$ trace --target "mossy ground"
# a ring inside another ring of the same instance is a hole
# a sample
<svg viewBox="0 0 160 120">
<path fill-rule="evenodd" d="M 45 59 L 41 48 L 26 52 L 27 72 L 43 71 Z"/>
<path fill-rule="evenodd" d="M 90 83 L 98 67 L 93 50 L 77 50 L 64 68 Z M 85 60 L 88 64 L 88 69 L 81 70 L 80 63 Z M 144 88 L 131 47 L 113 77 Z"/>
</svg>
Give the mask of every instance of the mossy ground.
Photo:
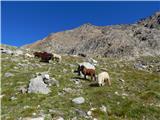
<svg viewBox="0 0 160 120">
<path fill-rule="evenodd" d="M 39 64 L 43 67 L 18 67 L 18 69 L 14 69 L 18 63 L 23 63 L 24 57 L 19 57 L 17 62 L 11 60 L 17 57 L 6 55 L 2 55 L 2 59 L 1 84 L 1 94 L 5 96 L 3 96 L 1 102 L 1 118 L 4 120 L 15 120 L 21 117 L 34 117 L 33 113 L 39 114 L 42 113 L 46 115 L 46 119 L 51 119 L 51 117 L 61 115 L 67 120 L 68 120 L 76 116 L 81 120 L 86 119 L 83 117 L 81 117 L 76 114 L 75 109 L 80 109 L 87 112 L 93 107 L 98 108 L 103 105 L 107 107 L 107 112 L 106 114 L 98 110 L 94 111 L 94 116 L 100 120 L 140 120 L 144 119 L 149 120 L 156 120 L 160 119 L 160 74 L 155 72 L 151 72 L 134 69 L 133 65 L 133 61 L 121 61 L 116 59 L 108 58 L 95 58 L 99 64 L 96 69 L 97 75 L 101 70 L 101 68 L 106 68 L 111 78 L 112 82 L 112 86 L 109 87 L 108 85 L 102 87 L 92 86 L 94 83 L 93 81 L 81 79 L 82 83 L 82 88 L 83 92 L 79 94 L 73 93 L 75 94 L 67 93 L 62 96 L 58 95 L 58 92 L 62 92 L 64 87 L 69 87 L 76 90 L 79 87 L 69 80 L 78 76 L 72 72 L 77 68 L 76 63 L 83 61 L 83 58 L 79 58 L 68 56 L 63 57 L 62 63 L 58 63 L 52 62 L 48 64 L 46 63 L 41 63 L 36 59 L 29 59 L 29 62 L 33 64 Z M 49 75 L 60 81 L 60 87 L 52 86 L 51 89 L 52 92 L 47 95 L 37 94 L 23 94 L 18 91 L 18 87 L 29 84 L 29 80 L 38 72 L 42 72 L 46 71 L 51 68 Z M 76 105 L 71 102 L 72 98 L 83 96 L 85 99 L 85 103 L 80 105 Z M 10 72 L 15 75 L 11 77 L 4 77 L 5 72 Z M 50 109 L 60 111 L 56 113 L 51 113 Z M 9 99 L 13 96 L 18 99 L 14 100 Z M 146 58 L 142 58 L 147 61 L 152 59 Z M 123 79 L 125 82 L 120 81 L 119 79 Z M 156 60 L 160 61 L 160 58 L 156 58 Z M 64 73 L 63 69 L 68 70 Z"/>
</svg>

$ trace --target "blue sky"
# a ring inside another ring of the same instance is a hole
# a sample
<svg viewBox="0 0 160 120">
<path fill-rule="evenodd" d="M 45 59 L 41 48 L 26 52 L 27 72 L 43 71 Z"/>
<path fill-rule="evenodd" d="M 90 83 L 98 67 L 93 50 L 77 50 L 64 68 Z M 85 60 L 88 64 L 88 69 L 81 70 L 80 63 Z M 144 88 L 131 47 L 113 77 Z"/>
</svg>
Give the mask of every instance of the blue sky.
<svg viewBox="0 0 160 120">
<path fill-rule="evenodd" d="M 118 24 L 130 24 L 134 23 L 141 18 L 144 18 L 153 14 L 157 11 L 160 11 L 160 2 L 132 2 L 113 2 L 115 1 L 109 2 L 81 2 L 57 2 L 53 1 L 47 2 L 36 2 L 30 1 L 26 2 L 22 1 L 20 2 L 2 2 L 1 7 L 1 22 L 2 22 L 1 26 L 2 36 L 1 40 L 3 44 L 7 44 L 17 46 L 21 46 L 27 44 L 32 43 L 38 40 L 42 39 L 51 33 L 62 31 L 75 28 L 85 23 L 90 23 L 98 26 L 102 26 Z"/>
</svg>

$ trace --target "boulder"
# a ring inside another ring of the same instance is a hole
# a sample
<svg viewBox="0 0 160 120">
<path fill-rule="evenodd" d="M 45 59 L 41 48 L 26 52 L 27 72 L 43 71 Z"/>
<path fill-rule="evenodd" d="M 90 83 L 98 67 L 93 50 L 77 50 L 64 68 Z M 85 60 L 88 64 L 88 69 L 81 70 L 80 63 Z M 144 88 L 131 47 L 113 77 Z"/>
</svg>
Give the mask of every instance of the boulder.
<svg viewBox="0 0 160 120">
<path fill-rule="evenodd" d="M 76 98 L 75 98 L 71 101 L 76 104 L 81 104 L 85 102 L 85 99 L 82 97 L 78 97 Z"/>
<path fill-rule="evenodd" d="M 36 78 L 31 79 L 29 85 L 28 89 L 28 93 L 36 93 L 47 94 L 51 91 L 50 90 L 47 86 L 47 84 L 45 84 L 42 77 L 41 76 L 37 76 Z"/>
<path fill-rule="evenodd" d="M 80 66 L 84 65 L 82 66 L 84 66 L 88 69 L 95 69 L 95 66 L 88 62 L 82 62 L 84 63 L 79 63 Z"/>
<path fill-rule="evenodd" d="M 49 86 L 54 86 L 54 85 L 58 87 L 59 87 L 59 81 L 54 78 L 49 78 L 51 79 L 43 79 L 44 83 L 48 85 Z"/>
<path fill-rule="evenodd" d="M 97 65 L 98 61 L 94 60 L 96 59 L 90 58 L 88 59 L 89 63 L 90 63 L 95 66 Z"/>
</svg>

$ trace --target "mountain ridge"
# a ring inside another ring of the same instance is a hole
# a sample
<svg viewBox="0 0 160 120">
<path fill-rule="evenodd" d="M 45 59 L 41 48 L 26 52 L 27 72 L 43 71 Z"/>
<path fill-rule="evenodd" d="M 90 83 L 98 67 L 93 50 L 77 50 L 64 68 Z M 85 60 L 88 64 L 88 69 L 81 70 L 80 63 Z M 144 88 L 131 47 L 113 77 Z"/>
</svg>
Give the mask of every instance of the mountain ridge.
<svg viewBox="0 0 160 120">
<path fill-rule="evenodd" d="M 136 23 L 127 25 L 127 24 L 122 25 L 98 26 L 93 25 L 89 23 L 84 24 L 79 27 L 73 29 L 55 33 L 52 33 L 46 37 L 41 40 L 29 45 L 25 45 L 24 48 L 34 49 L 44 51 L 48 51 L 52 52 L 54 51 L 58 53 L 65 54 L 75 54 L 82 53 L 90 55 L 98 55 L 106 57 L 112 56 L 110 57 L 134 57 L 142 55 L 146 56 L 147 55 L 151 55 L 155 56 L 160 55 L 159 50 L 160 52 L 160 40 L 159 42 L 160 36 L 160 12 L 156 12 L 155 14 L 145 19 L 142 19 Z"/>
</svg>

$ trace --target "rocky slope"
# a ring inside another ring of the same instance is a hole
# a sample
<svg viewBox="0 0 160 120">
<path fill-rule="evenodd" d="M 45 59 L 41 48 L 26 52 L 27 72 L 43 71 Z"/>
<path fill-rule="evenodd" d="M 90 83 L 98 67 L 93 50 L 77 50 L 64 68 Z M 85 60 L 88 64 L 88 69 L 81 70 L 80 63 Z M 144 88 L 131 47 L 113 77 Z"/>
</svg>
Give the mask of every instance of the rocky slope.
<svg viewBox="0 0 160 120">
<path fill-rule="evenodd" d="M 99 55 L 107 57 L 109 56 L 114 57 L 129 57 L 146 56 L 150 55 L 155 56 L 160 55 L 160 29 L 159 31 L 160 23 L 160 12 L 156 12 L 153 16 L 139 21 L 135 24 L 129 25 L 124 25 L 102 26 L 95 26 L 91 24 L 85 24 L 75 29 L 51 34 L 45 38 L 32 44 L 24 46 L 26 48 L 43 50 L 44 51 L 55 51 L 58 53 L 64 53 L 75 54 L 79 53 Z"/>
</svg>

